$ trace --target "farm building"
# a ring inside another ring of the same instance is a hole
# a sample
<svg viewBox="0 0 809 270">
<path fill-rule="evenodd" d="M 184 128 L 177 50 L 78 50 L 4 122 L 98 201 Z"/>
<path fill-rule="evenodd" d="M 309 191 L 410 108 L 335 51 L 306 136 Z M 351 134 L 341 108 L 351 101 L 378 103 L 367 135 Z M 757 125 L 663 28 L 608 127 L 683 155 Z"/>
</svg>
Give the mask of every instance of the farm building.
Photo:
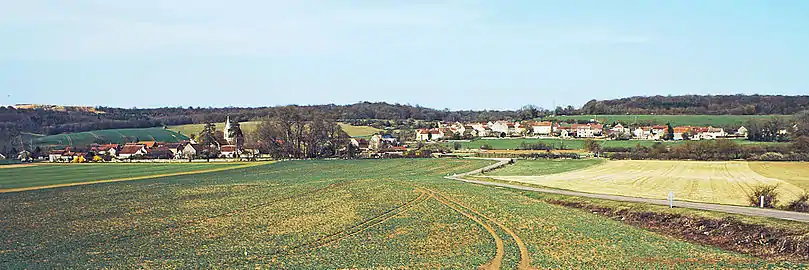
<svg viewBox="0 0 809 270">
<path fill-rule="evenodd" d="M 555 129 L 552 122 L 536 122 L 531 125 L 533 135 L 550 135 L 554 133 Z"/>
<path fill-rule="evenodd" d="M 118 154 L 118 158 L 121 159 L 125 159 L 130 158 L 136 156 L 141 156 L 147 154 L 147 150 L 145 146 L 146 145 L 138 144 L 126 144 Z"/>
<path fill-rule="evenodd" d="M 196 156 L 201 153 L 204 149 L 201 145 L 197 144 L 193 144 L 189 143 L 184 146 L 180 152 L 180 156 L 183 158 L 192 158 Z"/>
<path fill-rule="evenodd" d="M 436 140 L 440 139 L 444 137 L 444 133 L 439 129 L 420 129 L 416 131 L 416 141 L 425 141 Z"/>
<path fill-rule="evenodd" d="M 368 144 L 368 148 L 372 150 L 378 150 L 389 146 L 393 146 L 397 145 L 397 139 L 388 134 L 382 135 L 378 135 L 378 134 L 371 137 L 369 142 Z M 439 139 L 434 137 L 433 137 L 433 139 Z"/>
<path fill-rule="evenodd" d="M 572 128 L 575 132 L 575 136 L 581 138 L 593 138 L 601 135 L 602 134 L 602 130 L 600 126 L 596 125 L 588 124 L 575 124 L 571 126 L 573 127 Z"/>
<path fill-rule="evenodd" d="M 240 156 L 239 155 L 237 147 L 234 145 L 222 145 L 220 148 L 220 157 L 228 158 L 232 158 Z"/>
<path fill-rule="evenodd" d="M 362 138 L 352 138 L 351 137 L 350 142 L 355 148 L 362 150 L 365 150 L 369 148 L 369 142 L 366 140 Z"/>
</svg>

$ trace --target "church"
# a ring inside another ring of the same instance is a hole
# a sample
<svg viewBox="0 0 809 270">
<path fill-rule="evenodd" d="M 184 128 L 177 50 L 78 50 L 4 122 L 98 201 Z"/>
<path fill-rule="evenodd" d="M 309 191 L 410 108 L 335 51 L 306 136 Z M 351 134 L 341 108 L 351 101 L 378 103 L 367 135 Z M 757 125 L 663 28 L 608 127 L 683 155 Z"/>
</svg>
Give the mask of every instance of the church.
<svg viewBox="0 0 809 270">
<path fill-rule="evenodd" d="M 228 144 L 233 145 L 239 146 L 243 145 L 243 135 L 238 121 L 231 121 L 228 115 L 223 132 L 224 139 L 226 140 Z"/>
</svg>

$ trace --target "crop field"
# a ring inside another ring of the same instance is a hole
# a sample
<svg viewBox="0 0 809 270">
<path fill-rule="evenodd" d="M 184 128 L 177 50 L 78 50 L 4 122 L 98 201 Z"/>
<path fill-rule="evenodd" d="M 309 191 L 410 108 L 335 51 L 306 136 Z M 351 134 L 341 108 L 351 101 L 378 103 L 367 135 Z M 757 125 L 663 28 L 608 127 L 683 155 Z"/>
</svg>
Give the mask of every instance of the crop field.
<svg viewBox="0 0 809 270">
<path fill-rule="evenodd" d="M 803 162 L 752 162 L 748 164 L 755 172 L 764 176 L 783 180 L 789 183 L 802 188 L 808 192 L 809 192 L 809 163 Z"/>
<path fill-rule="evenodd" d="M 689 161 L 647 161 L 627 160 L 625 161 L 608 161 L 603 164 L 565 173 L 525 176 L 492 176 L 496 179 L 521 182 L 556 188 L 586 192 L 661 199 L 665 199 L 669 192 L 674 192 L 676 199 L 724 204 L 747 205 L 747 194 L 753 186 L 765 184 L 779 184 L 778 191 L 782 194 L 781 203 L 794 199 L 806 190 L 788 179 L 769 177 L 758 173 L 743 161 L 715 162 Z M 544 166 L 540 163 L 535 165 Z"/>
<path fill-rule="evenodd" d="M 354 137 L 366 137 L 375 134 L 381 130 L 373 127 L 367 126 L 356 126 L 344 123 L 339 123 L 340 126 L 349 136 Z"/>
<path fill-rule="evenodd" d="M 540 159 L 536 160 L 518 160 L 512 165 L 486 173 L 489 176 L 509 176 L 544 175 L 568 172 L 570 171 L 582 169 L 604 163 L 606 161 L 602 159 L 581 159 L 577 160 L 559 159 Z"/>
<path fill-rule="evenodd" d="M 99 141 L 106 143 L 124 143 L 127 139 L 131 140 L 136 139 L 142 141 L 178 142 L 184 140 L 188 140 L 188 137 L 166 129 L 160 128 L 137 128 L 135 129 L 119 129 L 99 130 L 86 132 L 70 133 L 38 137 L 32 139 L 35 145 L 45 146 L 55 148 L 62 148 L 66 146 L 85 146 L 93 143 Z"/>
<path fill-rule="evenodd" d="M 379 131 L 379 129 L 367 126 L 355 126 L 343 123 L 338 123 L 348 135 L 354 137 L 362 137 L 371 135 Z M 169 126 L 168 129 L 187 136 L 191 136 L 191 134 L 198 134 L 203 128 L 204 124 L 187 124 L 183 125 Z M 240 127 L 244 133 L 253 132 L 261 121 L 248 121 L 246 122 L 240 122 Z M 220 123 L 216 123 L 216 130 L 224 130 L 225 122 Z"/>
<path fill-rule="evenodd" d="M 103 180 L 120 179 L 185 172 L 191 172 L 234 167 L 241 164 L 235 163 L 133 163 L 129 164 L 30 164 L 33 166 L 22 166 L 2 169 L 3 178 L 0 178 L 0 190 L 56 185 L 80 182 L 90 182 Z"/>
<path fill-rule="evenodd" d="M 572 115 L 570 116 L 557 116 L 552 119 L 559 120 L 564 120 L 568 119 L 579 120 L 586 120 L 595 119 L 602 123 L 610 123 L 617 122 L 627 124 L 632 124 L 638 122 L 645 122 L 650 121 L 654 124 L 663 125 L 670 122 L 672 125 L 679 126 L 732 126 L 738 128 L 739 126 L 746 125 L 749 119 L 769 119 L 775 117 L 787 119 L 793 117 L 788 115 Z M 549 118 L 546 120 L 552 120 Z"/>
<path fill-rule="evenodd" d="M 448 159 L 433 160 L 398 159 L 392 160 L 284 161 L 271 164 L 208 173 L 0 194 L 0 268 L 252 268 L 297 269 L 374 268 L 418 269 L 432 268 L 467 269 L 482 267 L 486 269 L 573 268 L 759 268 L 773 262 L 673 239 L 580 210 L 548 204 L 515 191 L 469 184 L 442 178 L 448 174 L 464 172 L 487 165 L 491 161 Z"/>
</svg>

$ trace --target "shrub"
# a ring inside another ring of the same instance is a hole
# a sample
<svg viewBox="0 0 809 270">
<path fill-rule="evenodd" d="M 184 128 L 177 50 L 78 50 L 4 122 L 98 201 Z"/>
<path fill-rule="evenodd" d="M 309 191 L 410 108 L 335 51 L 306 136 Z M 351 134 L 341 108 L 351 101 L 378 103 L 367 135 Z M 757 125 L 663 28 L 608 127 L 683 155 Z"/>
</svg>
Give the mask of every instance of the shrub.
<svg viewBox="0 0 809 270">
<path fill-rule="evenodd" d="M 520 146 L 520 149 L 525 150 L 544 150 L 548 151 L 553 149 L 553 147 L 542 142 L 530 143 L 523 142 Z"/>
<path fill-rule="evenodd" d="M 779 161 L 784 160 L 784 156 L 782 154 L 773 152 L 768 152 L 764 154 L 763 153 L 760 157 L 759 155 L 759 160 L 766 161 Z"/>
<path fill-rule="evenodd" d="M 764 196 L 764 208 L 774 208 L 778 201 L 779 194 L 776 190 L 778 187 L 778 185 L 758 185 L 752 188 L 752 193 L 748 194 L 748 198 L 750 205 L 757 207 L 761 205 L 761 197 Z"/>
<path fill-rule="evenodd" d="M 806 193 L 802 195 L 797 199 L 791 202 L 787 205 L 787 210 L 801 212 L 809 212 L 809 193 Z"/>
</svg>

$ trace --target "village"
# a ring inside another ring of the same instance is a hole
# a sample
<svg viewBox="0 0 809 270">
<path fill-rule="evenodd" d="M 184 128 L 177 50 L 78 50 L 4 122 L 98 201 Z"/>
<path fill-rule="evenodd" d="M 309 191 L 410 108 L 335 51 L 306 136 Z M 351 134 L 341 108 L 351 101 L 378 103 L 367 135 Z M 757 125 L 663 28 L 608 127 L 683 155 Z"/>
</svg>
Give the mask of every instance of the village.
<svg viewBox="0 0 809 270">
<path fill-rule="evenodd" d="M 633 127 L 619 123 L 612 125 L 603 125 L 591 119 L 591 123 L 581 124 L 561 124 L 557 122 L 522 121 L 505 121 L 462 123 L 458 122 L 452 123 L 439 123 L 438 128 L 426 129 L 420 129 L 416 131 L 415 141 L 453 140 L 460 140 L 478 138 L 563 138 L 567 139 L 580 138 L 591 138 L 621 140 L 708 140 L 721 138 L 734 139 L 743 139 L 747 137 L 748 130 L 743 125 L 734 131 L 728 132 L 719 127 L 678 126 L 674 127 L 667 125 L 639 126 Z"/>
<path fill-rule="evenodd" d="M 617 123 L 613 125 L 603 125 L 594 121 L 586 124 L 568 124 L 545 121 L 490 121 L 492 122 L 454 123 L 439 122 L 436 128 L 415 130 L 413 138 L 398 138 L 384 132 L 366 137 L 353 137 L 349 139 L 350 146 L 339 149 L 344 152 L 351 148 L 357 153 L 350 157 L 359 158 L 430 157 L 448 150 L 425 147 L 440 142 L 479 139 L 552 138 L 563 139 L 642 140 L 672 140 L 677 141 L 688 140 L 743 139 L 747 137 L 747 129 L 742 126 L 730 132 L 718 127 L 679 126 L 673 127 L 666 125 L 638 126 L 634 127 Z M 92 144 L 84 148 L 69 147 L 51 151 L 46 159 L 51 162 L 64 162 L 81 163 L 85 162 L 146 161 L 168 161 L 253 160 L 262 156 L 258 148 L 244 148 L 243 137 L 235 135 L 242 133 L 233 131 L 240 128 L 238 122 L 232 122 L 228 119 L 225 126 L 224 140 L 215 141 L 210 145 L 203 145 L 193 140 L 176 142 L 143 141 L 120 144 Z"/>
</svg>

